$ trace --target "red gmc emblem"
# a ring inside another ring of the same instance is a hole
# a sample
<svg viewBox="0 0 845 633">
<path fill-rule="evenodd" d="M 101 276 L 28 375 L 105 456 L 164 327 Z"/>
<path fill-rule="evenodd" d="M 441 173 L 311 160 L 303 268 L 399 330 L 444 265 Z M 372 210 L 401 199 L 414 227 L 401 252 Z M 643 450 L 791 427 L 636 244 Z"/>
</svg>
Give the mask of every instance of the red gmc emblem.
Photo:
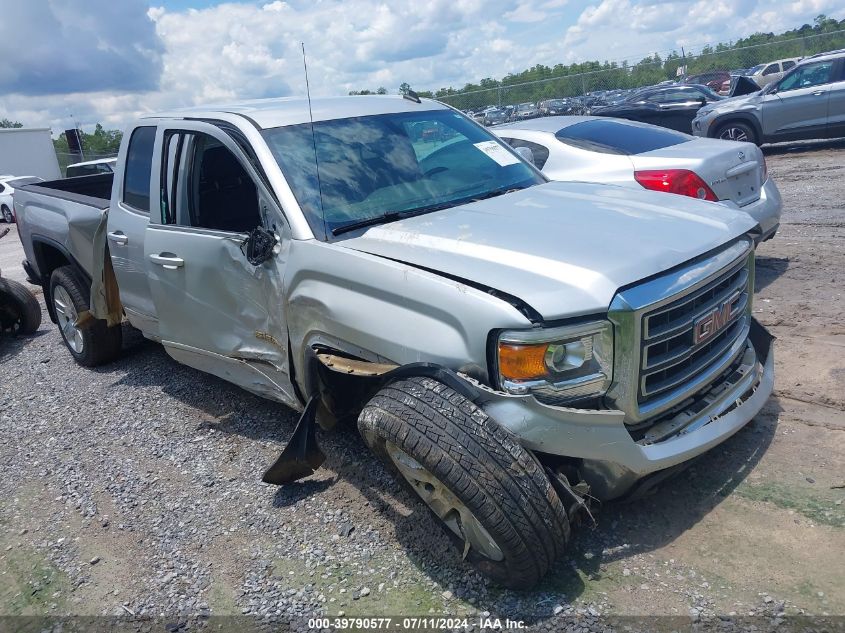
<svg viewBox="0 0 845 633">
<path fill-rule="evenodd" d="M 730 321 L 734 315 L 734 305 L 741 296 L 741 292 L 737 291 L 728 299 L 709 313 L 700 317 L 694 322 L 693 329 L 693 344 L 696 345 L 711 338 L 725 327 Z"/>
</svg>

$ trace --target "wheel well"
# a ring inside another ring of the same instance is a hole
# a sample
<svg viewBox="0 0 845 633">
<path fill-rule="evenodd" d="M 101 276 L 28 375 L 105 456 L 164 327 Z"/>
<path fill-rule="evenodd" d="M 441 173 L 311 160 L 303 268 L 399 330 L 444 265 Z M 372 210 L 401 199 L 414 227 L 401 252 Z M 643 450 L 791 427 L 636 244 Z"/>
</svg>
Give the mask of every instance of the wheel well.
<svg viewBox="0 0 845 633">
<path fill-rule="evenodd" d="M 49 295 L 50 278 L 54 270 L 64 266 L 72 266 L 77 273 L 81 273 L 84 280 L 88 281 L 89 277 L 73 259 L 61 248 L 51 243 L 41 240 L 33 240 L 33 248 L 40 282 L 44 292 L 45 301 L 51 321 L 55 323 L 56 318 Z"/>
</svg>

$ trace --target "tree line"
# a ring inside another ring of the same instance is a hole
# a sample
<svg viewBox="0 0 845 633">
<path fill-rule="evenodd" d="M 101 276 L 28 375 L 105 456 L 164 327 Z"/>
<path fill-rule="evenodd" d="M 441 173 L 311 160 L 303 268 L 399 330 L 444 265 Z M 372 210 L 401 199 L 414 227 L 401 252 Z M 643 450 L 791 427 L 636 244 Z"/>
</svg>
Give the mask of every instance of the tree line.
<svg viewBox="0 0 845 633">
<path fill-rule="evenodd" d="M 576 96 L 600 90 L 633 88 L 678 79 L 678 68 L 685 66 L 687 76 L 714 70 L 727 70 L 748 69 L 758 64 L 789 57 L 802 57 L 816 53 L 845 47 L 845 19 L 839 21 L 820 14 L 809 24 L 778 34 L 770 33 L 756 33 L 732 42 L 705 46 L 699 53 L 692 55 L 683 51 L 672 51 L 664 57 L 656 53 L 635 63 L 602 61 L 597 60 L 551 66 L 537 64 L 520 72 L 510 73 L 501 79 L 487 78 L 467 83 L 462 88 L 442 87 L 436 90 L 418 91 L 419 96 L 435 98 L 455 97 L 473 92 L 477 98 L 466 101 L 479 101 L 478 105 L 493 104 L 499 99 L 504 103 L 534 102 L 548 98 Z M 350 94 L 385 94 L 387 90 L 383 92 L 351 91 Z M 403 83 L 398 92 L 405 93 L 410 89 L 407 83 Z"/>
</svg>

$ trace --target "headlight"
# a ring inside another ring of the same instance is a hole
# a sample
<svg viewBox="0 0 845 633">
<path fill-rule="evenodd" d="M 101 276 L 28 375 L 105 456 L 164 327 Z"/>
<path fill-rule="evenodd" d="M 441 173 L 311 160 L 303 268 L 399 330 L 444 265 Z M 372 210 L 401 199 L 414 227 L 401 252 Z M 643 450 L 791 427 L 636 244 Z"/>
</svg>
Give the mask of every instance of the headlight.
<svg viewBox="0 0 845 633">
<path fill-rule="evenodd" d="M 613 339 L 612 325 L 604 320 L 576 325 L 545 329 L 503 331 L 499 337 L 497 347 L 497 363 L 499 384 L 503 390 L 515 394 L 524 394 L 530 392 L 543 392 L 554 396 L 557 401 L 602 395 L 607 389 L 612 379 Z"/>
</svg>

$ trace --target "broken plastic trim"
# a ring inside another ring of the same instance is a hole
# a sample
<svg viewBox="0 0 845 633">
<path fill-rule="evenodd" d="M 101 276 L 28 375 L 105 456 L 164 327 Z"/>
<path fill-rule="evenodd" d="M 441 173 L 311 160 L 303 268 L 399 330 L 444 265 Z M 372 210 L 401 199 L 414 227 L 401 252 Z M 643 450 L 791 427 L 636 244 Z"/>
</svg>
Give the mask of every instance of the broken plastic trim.
<svg viewBox="0 0 845 633">
<path fill-rule="evenodd" d="M 309 400 L 290 439 L 279 457 L 263 474 L 262 481 L 270 484 L 283 485 L 312 475 L 326 459 L 316 439 L 316 415 L 321 396 L 316 392 Z M 374 366 L 370 375 L 348 371 L 352 364 L 363 365 L 367 362 L 344 358 L 344 366 L 336 368 L 329 364 L 331 360 L 320 359 L 324 365 L 340 373 L 374 379 L 370 386 L 373 393 L 390 383 L 407 377 L 420 376 L 429 377 L 446 385 L 473 402 L 479 397 L 480 393 L 474 386 L 464 380 L 454 371 L 432 363 L 413 363 L 393 369 L 379 375 L 374 372 L 387 366 L 379 364 Z M 331 356 L 339 361 L 342 357 Z"/>
<path fill-rule="evenodd" d="M 262 477 L 262 482 L 278 485 L 286 484 L 311 475 L 320 467 L 325 460 L 325 455 L 320 448 L 316 440 L 316 414 L 319 402 L 319 395 L 314 395 L 308 402 L 287 445 L 275 462 L 265 471 Z"/>
</svg>

